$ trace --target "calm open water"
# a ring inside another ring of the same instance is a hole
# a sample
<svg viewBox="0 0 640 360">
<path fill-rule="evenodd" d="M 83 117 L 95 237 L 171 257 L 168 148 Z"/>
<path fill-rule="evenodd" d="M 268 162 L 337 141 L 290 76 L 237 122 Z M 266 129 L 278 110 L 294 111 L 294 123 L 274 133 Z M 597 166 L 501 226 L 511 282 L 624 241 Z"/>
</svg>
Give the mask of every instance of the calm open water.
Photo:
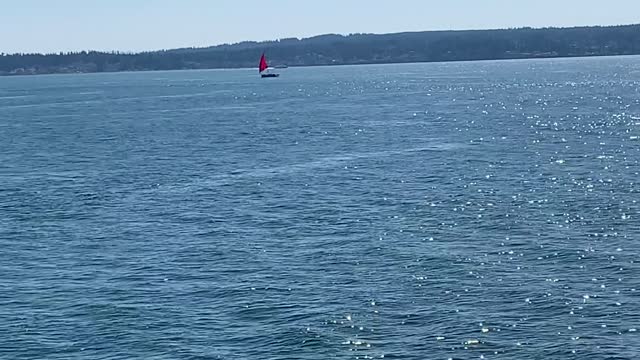
<svg viewBox="0 0 640 360">
<path fill-rule="evenodd" d="M 259 79 L 255 70 L 127 73 L 0 78 L 0 359 L 631 359 L 640 357 L 640 166 L 640 57 L 608 58 L 285 69 L 280 79 Z"/>
</svg>

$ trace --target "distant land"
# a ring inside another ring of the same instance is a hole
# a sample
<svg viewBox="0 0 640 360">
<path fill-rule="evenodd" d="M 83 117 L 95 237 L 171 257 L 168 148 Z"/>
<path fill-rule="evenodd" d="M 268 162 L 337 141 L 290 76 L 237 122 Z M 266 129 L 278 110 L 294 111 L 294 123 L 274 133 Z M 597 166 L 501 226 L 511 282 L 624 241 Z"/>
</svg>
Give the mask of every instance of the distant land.
<svg viewBox="0 0 640 360">
<path fill-rule="evenodd" d="M 238 68 L 256 67 L 261 52 L 266 52 L 272 65 L 304 66 L 459 61 L 590 56 L 634 55 L 640 53 L 640 24 L 631 25 L 560 28 L 442 31 L 411 32 L 388 34 L 361 34 L 341 35 L 329 34 L 303 39 L 292 38 L 261 42 L 246 42 L 201 48 L 188 48 L 137 53 L 103 52 L 92 51 L 52 54 L 0 54 L 0 75 L 13 75 L 161 70 Z"/>
</svg>

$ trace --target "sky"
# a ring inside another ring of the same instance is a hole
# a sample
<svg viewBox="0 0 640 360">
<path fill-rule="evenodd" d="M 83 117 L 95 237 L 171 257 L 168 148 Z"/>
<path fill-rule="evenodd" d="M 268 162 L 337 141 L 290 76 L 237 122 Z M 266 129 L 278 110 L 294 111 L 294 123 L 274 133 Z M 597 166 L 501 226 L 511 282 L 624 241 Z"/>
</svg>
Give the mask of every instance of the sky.
<svg viewBox="0 0 640 360">
<path fill-rule="evenodd" d="M 384 33 L 408 31 L 479 29 L 522 27 L 605 25 L 640 23 L 640 0 L 321 0 L 60 0 L 12 0 L 3 3 L 0 12 L 0 53 L 96 50 L 142 51 L 186 47 L 198 47 L 249 40 L 270 40 L 289 37 L 306 37 L 328 33 Z"/>
</svg>

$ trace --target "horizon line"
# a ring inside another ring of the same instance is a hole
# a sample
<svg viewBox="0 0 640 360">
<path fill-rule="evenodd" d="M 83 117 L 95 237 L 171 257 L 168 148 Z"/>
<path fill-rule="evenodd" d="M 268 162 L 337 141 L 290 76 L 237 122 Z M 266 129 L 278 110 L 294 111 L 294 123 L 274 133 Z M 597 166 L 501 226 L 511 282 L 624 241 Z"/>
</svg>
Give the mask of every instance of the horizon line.
<svg viewBox="0 0 640 360">
<path fill-rule="evenodd" d="M 101 50 L 91 49 L 51 52 L 19 52 L 7 53 L 0 51 L 0 56 L 21 56 L 30 55 L 53 56 L 84 53 L 101 53 L 106 54 L 113 53 L 127 55 L 134 55 L 150 53 L 156 53 L 169 51 L 194 49 L 194 50 L 237 45 L 248 43 L 258 44 L 267 43 L 276 43 L 285 40 L 294 40 L 301 41 L 324 36 L 340 36 L 345 37 L 363 35 L 371 35 L 375 36 L 380 35 L 409 34 L 421 33 L 454 32 L 487 31 L 530 30 L 561 29 L 596 28 L 605 28 L 635 26 L 640 26 L 640 22 L 634 23 L 608 25 L 586 25 L 564 26 L 550 26 L 538 27 L 524 26 L 518 27 L 496 28 L 436 29 L 430 30 L 405 31 L 382 33 L 371 32 L 337 33 L 326 33 L 313 35 L 305 37 L 284 37 L 275 39 L 259 40 L 245 40 L 234 42 L 219 43 L 210 45 L 196 46 L 188 46 L 150 50 L 118 50 L 114 49 L 108 50 L 105 49 Z"/>
</svg>

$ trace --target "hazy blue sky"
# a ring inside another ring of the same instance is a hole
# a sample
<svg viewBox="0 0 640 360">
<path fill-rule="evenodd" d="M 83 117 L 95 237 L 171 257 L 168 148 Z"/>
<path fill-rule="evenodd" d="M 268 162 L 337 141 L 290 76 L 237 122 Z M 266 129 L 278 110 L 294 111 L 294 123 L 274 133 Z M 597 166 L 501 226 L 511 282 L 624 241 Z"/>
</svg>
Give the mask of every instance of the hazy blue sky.
<svg viewBox="0 0 640 360">
<path fill-rule="evenodd" d="M 287 37 L 305 37 L 326 33 L 372 32 L 377 33 L 445 29 L 472 29 L 489 28 L 627 24 L 640 22 L 640 0 L 381 0 L 116 0 L 15 0 L 4 2 L 0 10 L 0 52 L 50 52 L 87 49 L 133 51 L 192 46 L 201 46 L 246 40 L 263 40 Z"/>
</svg>

